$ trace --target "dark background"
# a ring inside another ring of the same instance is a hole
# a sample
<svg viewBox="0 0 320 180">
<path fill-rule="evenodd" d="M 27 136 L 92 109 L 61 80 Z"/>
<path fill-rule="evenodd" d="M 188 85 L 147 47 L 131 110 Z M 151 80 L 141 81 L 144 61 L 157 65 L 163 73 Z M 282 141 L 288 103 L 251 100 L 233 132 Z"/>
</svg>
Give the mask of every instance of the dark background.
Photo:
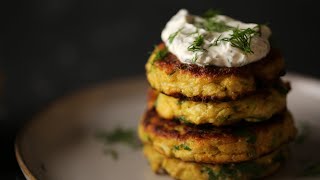
<svg viewBox="0 0 320 180">
<path fill-rule="evenodd" d="M 149 53 L 160 40 L 160 34 L 162 29 L 171 16 L 181 8 L 186 8 L 195 14 L 200 14 L 209 8 L 221 9 L 223 13 L 246 22 L 268 23 L 273 31 L 272 41 L 274 46 L 282 49 L 289 71 L 320 77 L 319 39 L 319 10 L 317 5 L 309 0 L 293 0 L 289 1 L 269 0 L 261 1 L 253 0 L 245 1 L 215 0 L 193 1 L 189 0 L 181 1 L 163 0 L 157 1 L 87 1 L 65 0 L 39 0 L 35 1 L 5 1 L 0 3 L 1 26 L 0 41 L 0 66 L 5 77 L 0 115 L 1 138 L 0 159 L 2 170 L 0 177 L 8 177 L 12 174 L 20 174 L 14 157 L 13 148 L 14 138 L 17 130 L 38 111 L 49 102 L 65 94 L 80 88 L 99 83 L 115 78 L 144 74 L 144 65 Z"/>
</svg>

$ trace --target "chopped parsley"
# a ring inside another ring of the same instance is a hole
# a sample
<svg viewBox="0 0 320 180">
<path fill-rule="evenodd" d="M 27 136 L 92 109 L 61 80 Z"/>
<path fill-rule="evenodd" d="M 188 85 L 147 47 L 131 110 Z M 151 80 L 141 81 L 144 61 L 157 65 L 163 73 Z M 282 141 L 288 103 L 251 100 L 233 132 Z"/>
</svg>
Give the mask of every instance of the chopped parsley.
<svg viewBox="0 0 320 180">
<path fill-rule="evenodd" d="M 185 144 L 179 144 L 181 145 L 176 145 L 172 148 L 175 150 L 184 150 L 191 151 L 192 149 L 188 146 Z"/>
</svg>

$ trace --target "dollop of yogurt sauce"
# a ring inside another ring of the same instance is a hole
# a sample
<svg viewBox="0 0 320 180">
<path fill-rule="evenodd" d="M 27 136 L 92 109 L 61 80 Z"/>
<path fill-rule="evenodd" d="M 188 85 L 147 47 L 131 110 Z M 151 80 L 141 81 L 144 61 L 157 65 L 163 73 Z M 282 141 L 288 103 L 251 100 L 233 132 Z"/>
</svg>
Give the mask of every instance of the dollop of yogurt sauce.
<svg viewBox="0 0 320 180">
<path fill-rule="evenodd" d="M 240 67 L 259 60 L 266 56 L 270 50 L 270 45 L 268 40 L 271 34 L 271 30 L 267 26 L 250 23 L 245 23 L 223 15 L 215 15 L 212 17 L 206 18 L 189 14 L 188 10 L 182 9 L 175 15 L 174 15 L 166 25 L 161 34 L 161 38 L 166 45 L 169 51 L 175 55 L 182 63 L 195 64 L 201 66 L 206 66 L 213 65 L 221 67 Z M 247 41 L 247 49 L 241 48 Z M 239 31 L 241 35 L 239 37 Z"/>
</svg>

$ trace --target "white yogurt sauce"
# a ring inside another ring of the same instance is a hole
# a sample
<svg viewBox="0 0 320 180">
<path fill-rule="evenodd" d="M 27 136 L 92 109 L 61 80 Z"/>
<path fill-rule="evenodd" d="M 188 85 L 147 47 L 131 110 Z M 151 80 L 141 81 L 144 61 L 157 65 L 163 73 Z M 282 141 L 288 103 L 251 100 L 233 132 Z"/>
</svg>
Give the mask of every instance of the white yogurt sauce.
<svg viewBox="0 0 320 180">
<path fill-rule="evenodd" d="M 200 66 L 204 66 L 213 65 L 221 67 L 239 67 L 260 60 L 268 54 L 270 47 L 268 39 L 271 35 L 271 31 L 266 25 L 258 26 L 258 24 L 250 23 L 244 23 L 223 15 L 216 15 L 210 19 L 216 22 L 221 22 L 230 27 L 230 28 L 222 32 L 209 31 L 205 26 L 198 25 L 208 20 L 202 17 L 189 14 L 187 10 L 183 9 L 174 15 L 166 25 L 162 32 L 161 37 L 170 52 L 177 56 L 178 59 L 183 63 L 192 64 L 196 64 Z M 222 40 L 224 38 L 230 38 L 233 33 L 234 29 L 243 30 L 250 28 L 258 33 L 250 35 L 251 40 L 249 46 L 252 52 L 247 52 L 237 47 L 233 46 L 231 42 Z M 203 43 L 201 43 L 201 49 L 192 51 L 190 47 L 199 36 L 203 36 Z"/>
</svg>

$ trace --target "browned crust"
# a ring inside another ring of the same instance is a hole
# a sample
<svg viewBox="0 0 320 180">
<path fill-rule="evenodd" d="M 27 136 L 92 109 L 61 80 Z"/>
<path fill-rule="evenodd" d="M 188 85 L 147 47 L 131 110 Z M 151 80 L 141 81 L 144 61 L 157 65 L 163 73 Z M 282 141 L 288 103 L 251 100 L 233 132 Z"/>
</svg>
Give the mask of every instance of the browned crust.
<svg viewBox="0 0 320 180">
<path fill-rule="evenodd" d="M 224 102 L 228 101 L 237 100 L 247 96 L 251 95 L 255 93 L 255 91 L 248 91 L 244 93 L 243 92 L 240 96 L 239 94 L 235 100 L 233 97 L 226 96 L 222 98 L 218 98 L 214 96 L 198 96 L 188 97 L 184 95 L 181 93 L 170 93 L 160 92 L 166 95 L 181 99 L 182 100 L 196 101 L 209 102 L 209 101 L 216 102 Z"/>
<path fill-rule="evenodd" d="M 245 127 L 245 130 L 253 134 L 263 133 L 265 131 L 269 131 L 273 126 L 277 126 L 282 123 L 283 123 L 284 115 L 283 113 L 275 115 L 269 120 L 264 122 L 258 123 L 254 123 L 242 122 L 232 126 L 218 127 L 208 124 L 197 125 L 189 124 L 184 124 L 180 122 L 175 120 L 169 121 L 158 116 L 155 110 L 153 109 L 146 112 L 142 122 L 142 126 L 150 132 L 157 136 L 161 136 L 167 138 L 174 138 L 180 140 L 185 140 L 189 138 L 200 139 L 218 139 L 224 142 L 234 142 L 244 138 L 236 134 L 235 132 L 238 132 Z M 182 129 L 183 133 L 176 130 L 177 128 Z"/>
<path fill-rule="evenodd" d="M 156 102 L 158 95 L 159 94 L 158 91 L 155 90 L 150 87 L 149 88 L 147 92 L 147 109 L 151 109 L 155 107 L 154 106 Z"/>
<path fill-rule="evenodd" d="M 233 75 L 245 77 L 250 75 L 263 68 L 273 63 L 272 61 L 279 59 L 283 59 L 279 51 L 275 49 L 271 49 L 267 56 L 261 60 L 241 67 L 221 67 L 210 65 L 212 66 L 206 66 L 202 67 L 194 64 L 187 64 L 181 63 L 175 55 L 169 52 L 167 56 L 160 60 L 154 62 L 154 65 L 162 69 L 169 74 L 174 72 L 178 70 L 191 73 L 193 75 L 199 77 L 207 77 L 209 76 L 213 78 L 217 78 L 219 77 Z M 269 80 L 277 78 L 285 74 L 285 69 L 284 65 L 276 74 L 271 75 L 271 78 L 267 77 L 263 77 L 257 76 L 258 79 L 267 79 Z M 160 43 L 157 48 L 160 50 L 165 48 L 165 43 Z"/>
<path fill-rule="evenodd" d="M 276 79 L 278 80 L 271 81 L 267 83 L 263 84 L 262 83 L 256 91 L 249 92 L 245 94 L 242 94 L 242 96 L 239 96 L 237 100 L 239 100 L 242 98 L 246 98 L 246 97 L 251 95 L 260 94 L 266 96 L 267 96 L 268 92 L 268 88 L 274 87 L 279 88 L 279 87 L 283 88 L 287 91 L 289 92 L 291 90 L 291 86 L 290 82 L 281 80 L 282 79 Z M 169 94 L 162 92 L 160 92 L 166 95 L 171 96 L 177 98 L 181 100 L 193 101 L 200 102 L 224 102 L 233 101 L 235 100 L 230 97 L 226 97 L 222 99 L 218 99 L 210 96 L 198 96 L 188 97 L 184 95 L 181 93 L 173 93 Z M 155 101 L 156 101 L 159 91 L 155 89 L 150 86 L 149 88 L 147 98 L 148 96 L 148 109 L 151 109 L 153 106 Z"/>
</svg>

